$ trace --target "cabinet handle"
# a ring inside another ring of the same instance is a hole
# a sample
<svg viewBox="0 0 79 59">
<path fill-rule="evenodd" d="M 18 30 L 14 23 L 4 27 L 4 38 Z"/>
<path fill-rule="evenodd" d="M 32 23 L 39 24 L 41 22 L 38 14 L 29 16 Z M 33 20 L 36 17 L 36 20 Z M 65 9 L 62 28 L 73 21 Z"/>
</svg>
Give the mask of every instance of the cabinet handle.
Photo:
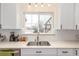
<svg viewBox="0 0 79 59">
<path fill-rule="evenodd" d="M 62 31 L 62 24 L 60 27 Z"/>
<path fill-rule="evenodd" d="M 62 51 L 62 53 L 68 53 L 68 51 Z"/>
<path fill-rule="evenodd" d="M 27 20 L 28 19 L 25 19 L 25 23 Z"/>
<path fill-rule="evenodd" d="M 2 26 L 0 23 L 0 28 L 1 30 Z"/>
<path fill-rule="evenodd" d="M 77 49 L 76 51 L 76 56 L 77 54 Z"/>
<path fill-rule="evenodd" d="M 42 51 L 36 51 L 36 53 L 42 53 Z"/>
<path fill-rule="evenodd" d="M 77 27 L 78 27 L 76 24 L 76 29 L 77 31 Z"/>
</svg>

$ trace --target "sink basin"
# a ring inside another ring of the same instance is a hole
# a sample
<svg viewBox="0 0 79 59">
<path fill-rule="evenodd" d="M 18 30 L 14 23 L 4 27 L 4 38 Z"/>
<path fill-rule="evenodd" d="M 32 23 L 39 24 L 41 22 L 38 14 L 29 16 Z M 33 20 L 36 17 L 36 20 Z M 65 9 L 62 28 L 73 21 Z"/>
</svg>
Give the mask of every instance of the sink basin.
<svg viewBox="0 0 79 59">
<path fill-rule="evenodd" d="M 50 43 L 47 41 L 43 41 L 35 42 L 31 41 L 33 42 L 28 42 L 27 46 L 50 46 Z"/>
</svg>

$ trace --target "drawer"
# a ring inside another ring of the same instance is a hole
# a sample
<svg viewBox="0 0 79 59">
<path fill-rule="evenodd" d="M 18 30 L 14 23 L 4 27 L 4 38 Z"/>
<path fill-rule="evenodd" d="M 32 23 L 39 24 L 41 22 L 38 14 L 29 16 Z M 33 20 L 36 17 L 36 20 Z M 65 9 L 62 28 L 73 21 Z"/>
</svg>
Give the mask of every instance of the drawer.
<svg viewBox="0 0 79 59">
<path fill-rule="evenodd" d="M 57 49 L 53 49 L 45 48 L 47 49 L 43 48 L 31 48 L 33 49 L 29 48 L 27 49 L 21 49 L 21 55 L 25 56 L 26 55 L 42 55 L 40 56 L 45 55 L 53 55 L 51 56 L 56 55 L 57 55 Z"/>
<path fill-rule="evenodd" d="M 79 49 L 75 49 L 75 55 L 79 56 Z"/>
<path fill-rule="evenodd" d="M 74 56 L 75 54 L 74 49 L 58 49 L 58 56 Z"/>
</svg>

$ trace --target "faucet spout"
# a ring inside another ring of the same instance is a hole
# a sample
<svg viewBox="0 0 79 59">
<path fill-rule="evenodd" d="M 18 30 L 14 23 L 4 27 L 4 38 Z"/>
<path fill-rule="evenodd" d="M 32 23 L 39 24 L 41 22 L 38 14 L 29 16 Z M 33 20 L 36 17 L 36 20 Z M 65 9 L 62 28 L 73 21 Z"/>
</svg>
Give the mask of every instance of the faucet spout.
<svg viewBox="0 0 79 59">
<path fill-rule="evenodd" d="M 39 34 L 37 34 L 37 36 L 36 41 L 38 47 L 39 44 Z"/>
</svg>

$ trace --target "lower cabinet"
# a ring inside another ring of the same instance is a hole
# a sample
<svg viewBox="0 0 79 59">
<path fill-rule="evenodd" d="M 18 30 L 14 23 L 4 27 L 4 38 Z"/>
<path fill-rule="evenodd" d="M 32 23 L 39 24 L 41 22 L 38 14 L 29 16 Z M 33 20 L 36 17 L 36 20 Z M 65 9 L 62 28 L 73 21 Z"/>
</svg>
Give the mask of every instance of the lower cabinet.
<svg viewBox="0 0 79 59">
<path fill-rule="evenodd" d="M 64 49 L 58 49 L 58 56 L 75 56 L 75 50 L 73 49 L 68 49 L 62 48 Z"/>
<path fill-rule="evenodd" d="M 46 48 L 24 48 L 22 49 L 21 50 L 21 56 L 56 56 L 57 54 L 57 49 L 48 48 L 44 49 Z"/>
<path fill-rule="evenodd" d="M 21 56 L 79 56 L 79 49 L 73 48 L 22 48 L 21 51 Z"/>
</svg>

